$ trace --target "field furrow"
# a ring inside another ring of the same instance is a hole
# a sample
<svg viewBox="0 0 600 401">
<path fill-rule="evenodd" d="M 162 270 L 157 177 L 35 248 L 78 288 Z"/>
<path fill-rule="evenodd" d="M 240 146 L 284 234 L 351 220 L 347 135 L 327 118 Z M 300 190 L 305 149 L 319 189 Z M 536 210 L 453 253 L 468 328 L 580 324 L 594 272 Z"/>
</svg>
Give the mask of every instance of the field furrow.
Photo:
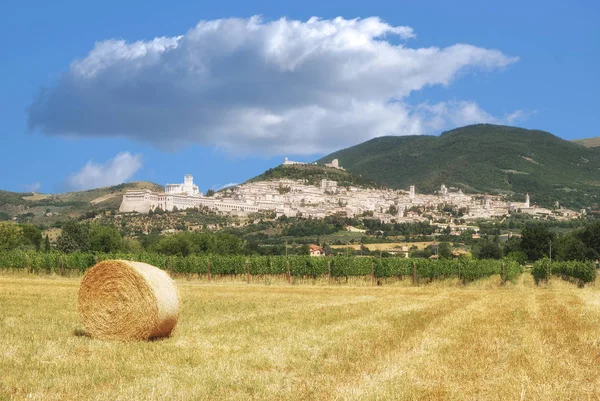
<svg viewBox="0 0 600 401">
<path fill-rule="evenodd" d="M 67 399 L 94 400 L 283 399 L 367 399 L 543 400 L 600 399 L 600 390 L 600 292 L 594 285 L 584 288 L 552 278 L 549 285 L 535 286 L 530 274 L 523 274 L 514 282 L 501 287 L 497 276 L 460 287 L 453 281 L 416 287 L 402 286 L 369 287 L 217 283 L 209 284 L 183 280 L 178 282 L 184 306 L 173 337 L 153 342 L 103 342 L 86 337 L 77 312 L 78 278 L 0 275 L 0 399 L 62 400 Z"/>
</svg>

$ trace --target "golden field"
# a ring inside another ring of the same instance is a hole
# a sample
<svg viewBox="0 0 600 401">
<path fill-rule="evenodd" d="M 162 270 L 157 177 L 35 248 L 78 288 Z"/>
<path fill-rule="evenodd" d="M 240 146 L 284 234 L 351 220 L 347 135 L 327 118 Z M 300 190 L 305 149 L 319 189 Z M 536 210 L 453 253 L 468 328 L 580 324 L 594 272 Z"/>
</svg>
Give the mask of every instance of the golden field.
<svg viewBox="0 0 600 401">
<path fill-rule="evenodd" d="M 359 244 L 337 245 L 331 245 L 330 247 L 333 249 L 340 249 L 351 248 L 355 250 L 360 250 L 361 245 L 367 248 L 371 251 L 387 250 L 396 249 L 401 249 L 402 247 L 406 247 L 410 248 L 414 246 L 420 250 L 426 249 L 425 248 L 430 245 L 438 244 L 438 242 L 428 241 L 426 242 L 407 242 L 385 243 Z"/>
<path fill-rule="evenodd" d="M 454 280 L 412 288 L 408 282 L 374 287 L 354 285 L 328 285 L 244 284 L 232 281 L 213 282 L 178 280 L 183 306 L 178 326 L 171 338 L 149 342 L 122 343 L 93 340 L 84 334 L 77 311 L 78 278 L 47 277 L 0 273 L 0 400 L 193 400 L 198 399 L 233 400 L 391 400 L 583 400 L 600 398 L 600 289 L 593 285 L 582 289 L 555 278 L 546 286 L 536 287 L 528 273 L 521 276 L 516 283 L 499 287 L 498 276 L 460 287 Z"/>
</svg>

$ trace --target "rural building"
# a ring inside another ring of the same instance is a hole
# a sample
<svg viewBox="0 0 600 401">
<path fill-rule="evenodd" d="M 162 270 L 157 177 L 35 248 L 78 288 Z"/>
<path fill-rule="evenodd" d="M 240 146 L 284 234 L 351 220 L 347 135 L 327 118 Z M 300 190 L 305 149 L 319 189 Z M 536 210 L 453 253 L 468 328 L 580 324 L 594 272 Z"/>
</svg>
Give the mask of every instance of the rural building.
<svg viewBox="0 0 600 401">
<path fill-rule="evenodd" d="M 320 246 L 313 244 L 311 244 L 310 247 L 310 256 L 313 256 L 317 257 L 321 256 L 325 256 L 325 252 L 323 248 Z"/>
</svg>

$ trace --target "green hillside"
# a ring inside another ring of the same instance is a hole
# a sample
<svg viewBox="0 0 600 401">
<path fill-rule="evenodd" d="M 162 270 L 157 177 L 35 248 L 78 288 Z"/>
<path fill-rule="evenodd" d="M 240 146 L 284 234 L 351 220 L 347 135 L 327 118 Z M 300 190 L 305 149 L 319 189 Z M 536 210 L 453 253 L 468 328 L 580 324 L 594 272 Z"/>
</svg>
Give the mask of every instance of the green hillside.
<svg viewBox="0 0 600 401">
<path fill-rule="evenodd" d="M 510 193 L 515 200 L 522 199 L 527 192 L 532 194 L 534 203 L 549 206 L 557 200 L 567 206 L 575 207 L 596 204 L 600 196 L 600 148 L 589 148 L 562 139 L 543 131 L 485 124 L 464 127 L 445 132 L 439 136 L 391 136 L 377 138 L 352 147 L 335 152 L 319 160 L 320 164 L 336 158 L 349 171 L 395 188 L 406 188 L 413 183 L 419 192 L 431 192 L 438 189 L 441 184 L 462 189 L 468 192 Z"/>
<path fill-rule="evenodd" d="M 246 182 L 252 182 L 274 180 L 282 179 L 303 180 L 312 185 L 319 185 L 322 179 L 337 181 L 339 186 L 351 186 L 374 187 L 379 186 L 372 180 L 363 178 L 360 174 L 353 174 L 347 171 L 316 165 L 281 165 L 270 169 Z"/>
<path fill-rule="evenodd" d="M 141 181 L 82 191 L 57 194 L 17 193 L 0 190 L 0 220 L 9 220 L 16 217 L 20 221 L 25 221 L 40 225 L 51 225 L 57 222 L 66 220 L 70 218 L 96 212 L 117 210 L 122 202 L 123 195 L 127 190 L 136 189 L 146 189 L 162 191 L 163 187 L 150 182 Z"/>
</svg>

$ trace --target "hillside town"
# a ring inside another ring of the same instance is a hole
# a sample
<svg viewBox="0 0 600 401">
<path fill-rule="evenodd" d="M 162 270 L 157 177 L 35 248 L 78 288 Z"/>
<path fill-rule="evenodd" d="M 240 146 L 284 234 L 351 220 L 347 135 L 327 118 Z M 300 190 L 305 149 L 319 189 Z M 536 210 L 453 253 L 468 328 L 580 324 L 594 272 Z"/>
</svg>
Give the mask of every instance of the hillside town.
<svg viewBox="0 0 600 401">
<path fill-rule="evenodd" d="M 450 212 L 465 220 L 501 218 L 516 212 L 528 214 L 538 218 L 552 218 L 558 220 L 566 220 L 580 217 L 581 213 L 558 206 L 552 210 L 532 204 L 528 193 L 525 202 L 511 202 L 500 196 L 476 195 L 464 194 L 461 189 L 448 188 L 443 184 L 435 194 L 419 194 L 413 184 L 406 190 L 364 188 L 356 186 L 340 186 L 335 180 L 321 179 L 320 185 L 312 185 L 302 180 L 280 179 L 247 183 L 219 191 L 210 196 L 205 196 L 194 183 L 193 176 L 187 174 L 182 184 L 166 184 L 164 192 L 156 192 L 149 190 L 129 190 L 124 196 L 120 209 L 121 213 L 146 213 L 159 209 L 164 211 L 183 210 L 191 208 L 205 208 L 232 216 L 246 216 L 251 213 L 264 212 L 273 212 L 277 216 L 322 218 L 332 215 L 340 215 L 350 217 L 362 217 L 366 216 L 386 222 L 417 222 L 429 220 L 420 211 L 427 210 L 429 217 L 443 216 Z M 343 169 L 337 159 L 326 164 L 324 168 Z M 305 163 L 291 161 L 286 158 L 282 166 L 293 166 Z"/>
</svg>

